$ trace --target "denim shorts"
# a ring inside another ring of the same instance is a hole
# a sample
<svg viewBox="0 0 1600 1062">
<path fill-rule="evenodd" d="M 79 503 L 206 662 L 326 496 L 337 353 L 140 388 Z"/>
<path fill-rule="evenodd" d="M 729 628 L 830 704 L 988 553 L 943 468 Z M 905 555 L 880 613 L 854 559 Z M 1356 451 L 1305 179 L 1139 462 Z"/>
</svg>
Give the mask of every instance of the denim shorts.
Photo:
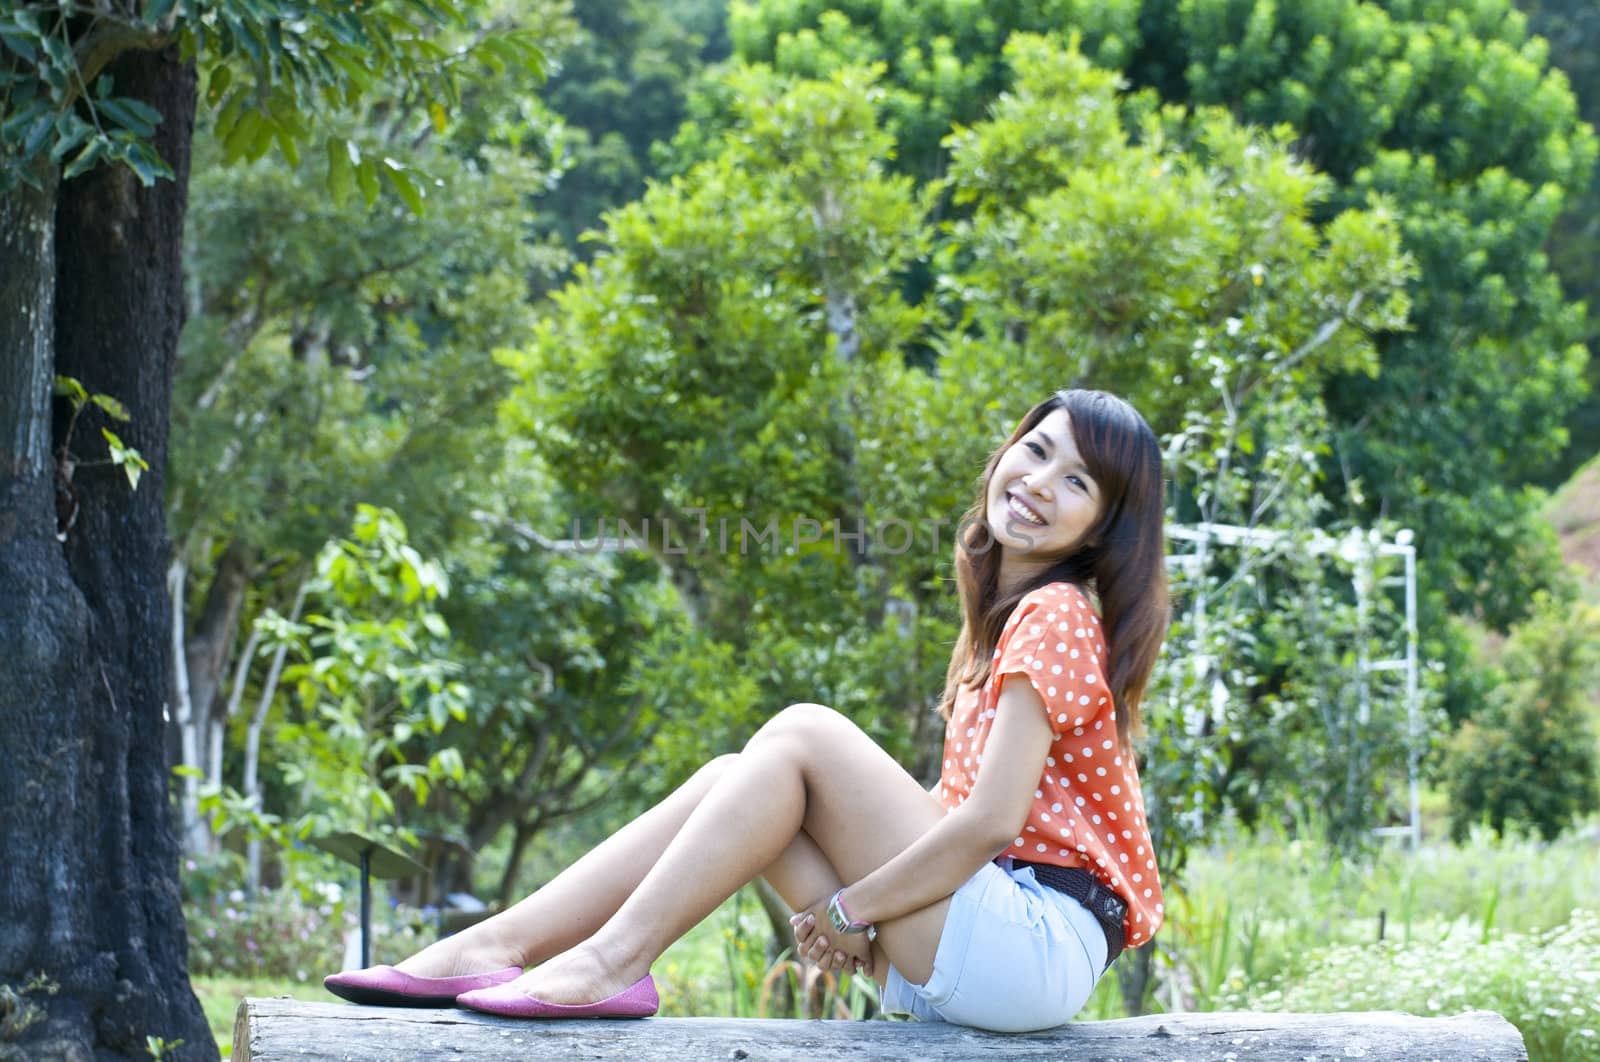
<svg viewBox="0 0 1600 1062">
<path fill-rule="evenodd" d="M 937 946 L 932 972 L 926 985 L 912 984 L 891 964 L 882 997 L 884 1012 L 1000 1032 L 1024 1032 L 1059 1026 L 1072 1018 L 1088 1000 L 1106 964 L 1107 946 L 1103 926 L 1084 905 L 1060 892 L 1038 883 L 1031 867 L 1012 869 L 1010 856 L 985 864 L 952 895 L 948 916 Z"/>
</svg>

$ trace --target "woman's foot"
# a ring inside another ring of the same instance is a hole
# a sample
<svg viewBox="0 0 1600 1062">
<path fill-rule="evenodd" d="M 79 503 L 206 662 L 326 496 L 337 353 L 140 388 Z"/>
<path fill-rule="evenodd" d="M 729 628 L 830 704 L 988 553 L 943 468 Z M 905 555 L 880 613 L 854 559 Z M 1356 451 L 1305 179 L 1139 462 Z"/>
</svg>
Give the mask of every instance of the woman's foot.
<svg viewBox="0 0 1600 1062">
<path fill-rule="evenodd" d="M 490 933 L 479 931 L 478 925 L 438 941 L 396 965 L 397 970 L 419 977 L 452 977 L 490 972 L 512 966 L 523 967 L 527 964 L 522 950 L 497 939 Z"/>
<path fill-rule="evenodd" d="M 605 1000 L 624 992 L 641 980 L 648 971 L 648 963 L 640 964 L 612 962 L 590 943 L 579 945 L 539 965 L 506 986 L 532 999 L 560 1005 L 583 1005 Z"/>
</svg>

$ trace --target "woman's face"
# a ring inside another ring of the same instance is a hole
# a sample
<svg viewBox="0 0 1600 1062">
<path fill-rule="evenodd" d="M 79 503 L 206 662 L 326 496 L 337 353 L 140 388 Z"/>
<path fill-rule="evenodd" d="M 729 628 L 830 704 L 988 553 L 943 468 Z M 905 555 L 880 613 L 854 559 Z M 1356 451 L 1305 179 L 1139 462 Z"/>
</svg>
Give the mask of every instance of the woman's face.
<svg viewBox="0 0 1600 1062">
<path fill-rule="evenodd" d="M 1101 511 L 1100 486 L 1093 481 L 1076 446 L 1069 415 L 1064 409 L 1055 409 L 1003 453 L 990 480 L 986 509 L 987 522 L 1002 550 L 1002 567 L 1044 568 L 1073 550 L 1094 524 Z"/>
</svg>

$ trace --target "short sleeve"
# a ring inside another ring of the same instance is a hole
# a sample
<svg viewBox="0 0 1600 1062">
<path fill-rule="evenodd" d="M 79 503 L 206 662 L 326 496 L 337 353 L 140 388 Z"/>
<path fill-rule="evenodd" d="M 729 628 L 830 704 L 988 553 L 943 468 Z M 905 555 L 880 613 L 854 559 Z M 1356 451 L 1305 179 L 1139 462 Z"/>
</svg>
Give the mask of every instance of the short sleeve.
<svg viewBox="0 0 1600 1062">
<path fill-rule="evenodd" d="M 1053 729 L 1080 728 L 1114 711 L 1105 677 L 1105 646 L 1098 616 L 1084 593 L 1069 584 L 1055 584 L 1033 591 L 1019 603 L 1011 618 L 993 671 L 997 688 L 1007 675 L 1025 675 L 1042 700 Z"/>
</svg>

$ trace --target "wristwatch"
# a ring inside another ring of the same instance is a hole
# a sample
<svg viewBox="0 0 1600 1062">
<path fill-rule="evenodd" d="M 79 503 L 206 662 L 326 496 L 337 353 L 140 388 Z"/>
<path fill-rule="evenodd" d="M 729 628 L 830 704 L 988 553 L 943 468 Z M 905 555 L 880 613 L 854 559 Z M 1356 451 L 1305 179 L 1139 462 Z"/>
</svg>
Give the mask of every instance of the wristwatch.
<svg viewBox="0 0 1600 1062">
<path fill-rule="evenodd" d="M 865 933 L 869 942 L 876 941 L 876 928 L 874 923 L 852 919 L 844 907 L 842 901 L 843 887 L 830 898 L 827 910 L 828 917 L 836 933 L 846 934 Z"/>
</svg>

